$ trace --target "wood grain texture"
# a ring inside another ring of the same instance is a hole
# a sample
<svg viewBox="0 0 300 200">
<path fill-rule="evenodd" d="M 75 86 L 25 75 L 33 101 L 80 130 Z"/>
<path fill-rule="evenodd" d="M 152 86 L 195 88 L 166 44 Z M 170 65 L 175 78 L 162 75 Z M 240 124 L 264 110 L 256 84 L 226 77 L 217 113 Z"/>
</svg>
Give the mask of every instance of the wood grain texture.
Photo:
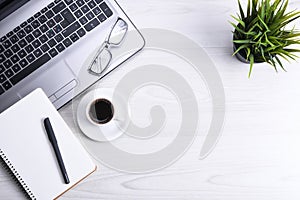
<svg viewBox="0 0 300 200">
<path fill-rule="evenodd" d="M 178 32 L 192 39 L 205 49 L 217 67 L 224 85 L 226 96 L 226 121 L 222 135 L 215 149 L 208 157 L 203 160 L 198 159 L 201 146 L 204 140 L 205 134 L 209 120 L 204 121 L 204 126 L 189 150 L 177 161 L 172 165 L 156 172 L 137 175 L 118 172 L 98 163 L 99 170 L 75 188 L 64 195 L 61 199 L 87 200 L 98 199 L 181 199 L 222 200 L 295 200 L 300 199 L 300 122 L 300 92 L 298 88 L 300 83 L 300 71 L 299 64 L 295 62 L 286 65 L 288 72 L 275 73 L 271 67 L 265 64 L 259 64 L 254 67 L 251 79 L 247 79 L 248 65 L 240 63 L 232 55 L 231 28 L 228 22 L 230 15 L 237 11 L 237 0 L 224 1 L 218 0 L 146 0 L 142 1 L 126 0 L 118 1 L 139 28 L 155 28 L 166 29 Z M 145 52 L 122 67 L 110 76 L 101 81 L 101 87 L 113 88 L 118 80 L 135 66 L 141 60 L 151 62 L 153 54 Z M 0 170 L 0 199 L 22 199 L 22 196 L 7 174 Z M 59 111 L 76 134 L 80 134 L 75 124 L 71 103 Z M 206 94 L 199 90 L 199 102 L 203 105 L 210 104 Z M 147 123 L 147 117 L 136 111 L 135 119 L 143 123 Z M 157 95 L 145 90 L 140 96 L 146 99 Z M 291 0 L 289 8 L 300 8 L 300 3 L 296 0 Z M 166 62 L 165 57 L 156 57 L 157 62 Z M 209 116 L 209 111 L 204 106 L 199 109 Z M 193 77 L 192 72 L 187 72 L 187 76 Z M 157 146 L 162 145 L 158 141 Z"/>
</svg>

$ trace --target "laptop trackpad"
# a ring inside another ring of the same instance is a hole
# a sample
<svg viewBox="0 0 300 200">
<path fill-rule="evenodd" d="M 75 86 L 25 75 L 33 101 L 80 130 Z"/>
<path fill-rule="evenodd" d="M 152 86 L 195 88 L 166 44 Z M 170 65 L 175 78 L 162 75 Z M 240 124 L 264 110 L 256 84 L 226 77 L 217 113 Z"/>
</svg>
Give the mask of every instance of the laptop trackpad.
<svg viewBox="0 0 300 200">
<path fill-rule="evenodd" d="M 49 98 L 50 97 L 54 95 L 58 92 L 59 92 L 59 97 L 63 96 L 62 92 L 66 90 L 65 88 L 66 88 L 70 89 L 71 85 L 73 87 L 71 89 L 75 87 L 77 82 L 76 78 L 70 69 L 65 63 L 64 60 L 62 60 L 53 65 L 52 63 L 49 63 L 53 66 L 46 66 L 50 68 L 49 69 L 33 78 L 30 82 L 24 85 L 18 94 L 22 97 L 26 96 L 28 94 L 32 91 L 37 88 L 42 88 Z M 67 92 L 70 90 L 66 91 Z"/>
</svg>

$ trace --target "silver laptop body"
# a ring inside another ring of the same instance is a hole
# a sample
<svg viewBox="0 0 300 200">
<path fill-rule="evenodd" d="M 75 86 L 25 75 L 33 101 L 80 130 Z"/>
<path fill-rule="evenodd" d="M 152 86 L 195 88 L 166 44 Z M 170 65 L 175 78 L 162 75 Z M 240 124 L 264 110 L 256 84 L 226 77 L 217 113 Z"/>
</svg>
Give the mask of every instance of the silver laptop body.
<svg viewBox="0 0 300 200">
<path fill-rule="evenodd" d="M 78 94 L 97 81 L 100 77 L 88 72 L 87 67 L 88 60 L 95 51 L 104 41 L 118 17 L 122 17 L 125 20 L 135 29 L 130 20 L 115 1 L 111 0 L 97 1 L 98 0 L 82 0 L 80 3 L 86 3 L 93 2 L 97 5 L 98 2 L 98 8 L 101 3 L 105 2 L 113 13 L 104 21 L 88 32 L 78 19 L 75 20 L 85 29 L 86 34 L 63 51 L 29 75 L 13 86 L 0 96 L 0 112 L 1 112 L 20 99 L 32 91 L 37 88 L 42 88 L 57 109 L 61 107 L 68 102 Z M 16 27 L 20 26 L 25 21 L 50 5 L 55 6 L 62 2 L 65 4 L 64 10 L 67 8 L 71 10 L 70 6 L 74 3 L 78 7 L 77 9 L 82 11 L 84 17 L 88 12 L 93 11 L 93 7 L 89 8 L 90 3 L 86 6 L 90 9 L 85 14 L 81 4 L 78 5 L 78 1 L 64 0 L 58 0 L 54 1 L 48 0 L 31 0 L 21 7 L 0 21 L 0 38 L 6 35 Z M 144 44 L 143 37 L 135 52 L 133 51 L 122 59 L 112 64 L 106 72 L 109 72 L 127 59 L 132 56 L 143 47 Z M 94 18 L 100 19 L 95 13 Z M 45 14 L 45 9 L 44 11 L 40 13 Z M 75 90 L 77 94 L 73 94 Z"/>
</svg>

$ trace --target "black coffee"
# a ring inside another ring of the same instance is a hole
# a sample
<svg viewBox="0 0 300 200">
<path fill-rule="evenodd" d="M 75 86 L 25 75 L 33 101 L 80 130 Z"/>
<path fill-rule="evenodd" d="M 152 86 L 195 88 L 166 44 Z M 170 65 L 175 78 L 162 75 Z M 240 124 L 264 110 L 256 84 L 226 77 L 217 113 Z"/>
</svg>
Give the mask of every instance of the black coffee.
<svg viewBox="0 0 300 200">
<path fill-rule="evenodd" d="M 114 108 L 112 104 L 109 100 L 105 99 L 96 99 L 91 105 L 89 112 L 89 114 L 92 120 L 97 123 L 102 124 L 108 123 L 113 117 L 114 113 Z"/>
</svg>

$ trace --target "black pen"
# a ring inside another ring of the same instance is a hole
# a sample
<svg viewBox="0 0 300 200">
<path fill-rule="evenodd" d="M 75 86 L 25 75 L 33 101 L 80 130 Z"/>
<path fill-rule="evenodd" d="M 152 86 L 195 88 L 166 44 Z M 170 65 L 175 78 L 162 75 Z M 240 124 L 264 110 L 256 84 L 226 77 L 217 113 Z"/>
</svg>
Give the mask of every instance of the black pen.
<svg viewBox="0 0 300 200">
<path fill-rule="evenodd" d="M 66 184 L 70 183 L 67 172 L 66 171 L 64 163 L 59 149 L 55 135 L 50 122 L 49 118 L 45 118 L 47 119 L 44 119 L 44 125 L 49 139 L 51 144 L 52 144 L 54 151 L 56 155 L 59 166 L 65 182 Z"/>
</svg>

